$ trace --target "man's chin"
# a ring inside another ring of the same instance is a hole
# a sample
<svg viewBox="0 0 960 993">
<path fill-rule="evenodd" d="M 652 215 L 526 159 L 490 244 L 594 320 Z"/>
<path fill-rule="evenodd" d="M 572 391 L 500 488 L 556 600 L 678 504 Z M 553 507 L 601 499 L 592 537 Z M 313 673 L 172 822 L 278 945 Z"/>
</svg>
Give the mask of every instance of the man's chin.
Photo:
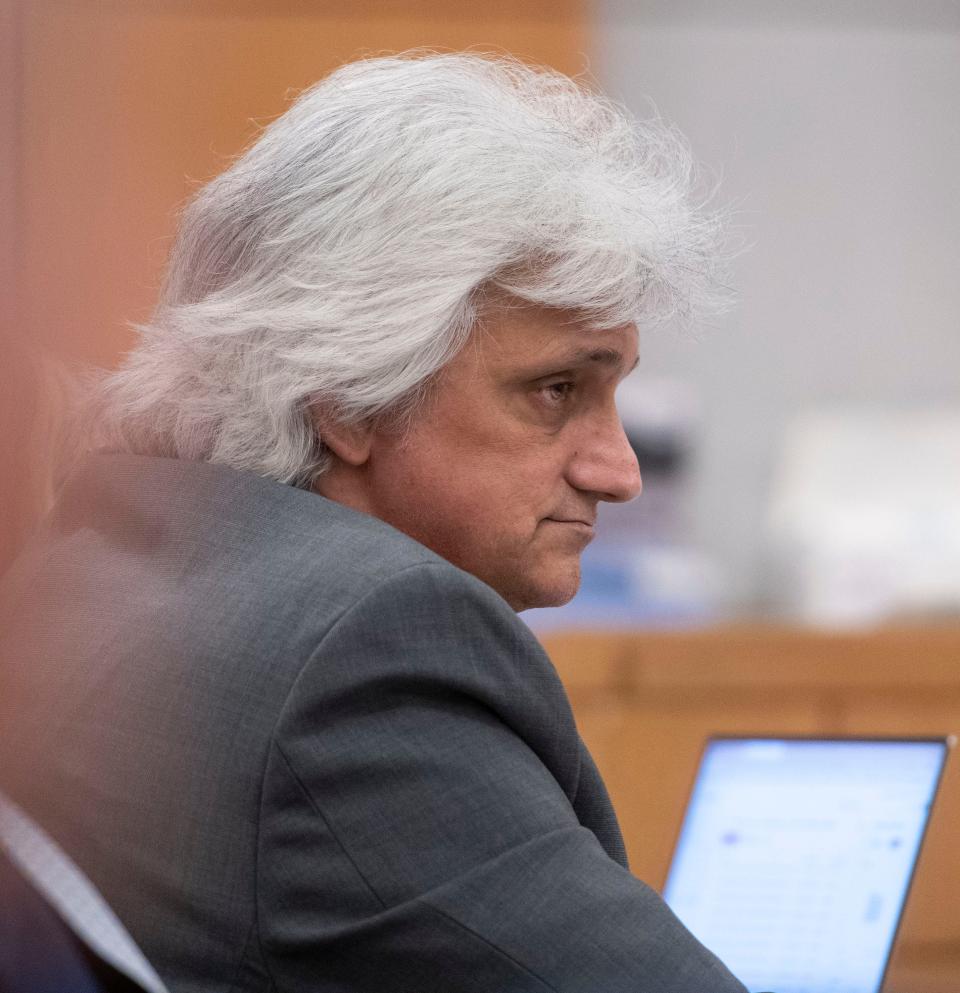
<svg viewBox="0 0 960 993">
<path fill-rule="evenodd" d="M 555 573 L 538 581 L 533 576 L 526 588 L 517 591 L 515 595 L 506 598 L 517 612 L 537 608 L 560 607 L 570 602 L 579 590 L 580 582 L 580 569 L 578 560 L 575 567 L 562 574 Z"/>
</svg>

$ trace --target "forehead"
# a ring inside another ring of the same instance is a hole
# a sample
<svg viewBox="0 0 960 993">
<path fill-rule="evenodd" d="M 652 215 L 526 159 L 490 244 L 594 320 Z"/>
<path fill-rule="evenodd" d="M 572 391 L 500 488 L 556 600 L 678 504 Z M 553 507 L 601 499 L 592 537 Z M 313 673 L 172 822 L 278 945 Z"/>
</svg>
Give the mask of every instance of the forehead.
<svg viewBox="0 0 960 993">
<path fill-rule="evenodd" d="M 599 329 L 589 326 L 573 312 L 533 306 L 517 306 L 502 309 L 487 317 L 474 334 L 468 347 L 483 366 L 492 371 L 505 372 L 545 367 L 547 373 L 552 365 L 597 367 L 625 374 L 635 365 L 637 356 L 637 329 L 633 324 L 607 329 Z"/>
</svg>

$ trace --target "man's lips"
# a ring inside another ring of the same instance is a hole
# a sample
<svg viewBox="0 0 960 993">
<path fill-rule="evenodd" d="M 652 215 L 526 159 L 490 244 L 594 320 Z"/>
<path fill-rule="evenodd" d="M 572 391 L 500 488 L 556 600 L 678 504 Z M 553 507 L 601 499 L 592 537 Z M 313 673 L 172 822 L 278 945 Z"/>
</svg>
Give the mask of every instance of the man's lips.
<svg viewBox="0 0 960 993">
<path fill-rule="evenodd" d="M 576 518 L 572 517 L 568 518 L 553 517 L 549 517 L 544 520 L 551 522 L 576 527 L 584 531 L 593 532 L 594 528 L 595 520 L 587 518 Z"/>
</svg>

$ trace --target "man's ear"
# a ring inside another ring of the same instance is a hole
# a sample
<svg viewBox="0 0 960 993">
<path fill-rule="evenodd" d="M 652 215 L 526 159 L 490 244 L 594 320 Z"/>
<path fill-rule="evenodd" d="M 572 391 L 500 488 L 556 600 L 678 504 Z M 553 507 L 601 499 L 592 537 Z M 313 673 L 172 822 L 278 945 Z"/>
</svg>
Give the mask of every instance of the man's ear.
<svg viewBox="0 0 960 993">
<path fill-rule="evenodd" d="M 321 402 L 314 402 L 309 408 L 311 420 L 320 440 L 327 449 L 343 463 L 356 467 L 364 465 L 369 458 L 373 440 L 373 426 L 371 421 L 347 422 L 338 417 L 329 407 Z"/>
</svg>

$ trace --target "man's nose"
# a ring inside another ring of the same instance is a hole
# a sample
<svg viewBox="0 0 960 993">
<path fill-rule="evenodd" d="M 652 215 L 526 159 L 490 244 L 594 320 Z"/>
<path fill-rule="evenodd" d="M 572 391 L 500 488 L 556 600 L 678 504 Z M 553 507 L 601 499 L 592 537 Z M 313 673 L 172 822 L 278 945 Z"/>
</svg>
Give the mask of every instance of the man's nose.
<svg viewBox="0 0 960 993">
<path fill-rule="evenodd" d="M 568 476 L 569 481 L 575 488 L 595 494 L 599 499 L 609 502 L 627 502 L 638 496 L 643 488 L 636 454 L 630 444 L 618 415 L 614 415 L 579 445 L 571 461 Z"/>
</svg>

